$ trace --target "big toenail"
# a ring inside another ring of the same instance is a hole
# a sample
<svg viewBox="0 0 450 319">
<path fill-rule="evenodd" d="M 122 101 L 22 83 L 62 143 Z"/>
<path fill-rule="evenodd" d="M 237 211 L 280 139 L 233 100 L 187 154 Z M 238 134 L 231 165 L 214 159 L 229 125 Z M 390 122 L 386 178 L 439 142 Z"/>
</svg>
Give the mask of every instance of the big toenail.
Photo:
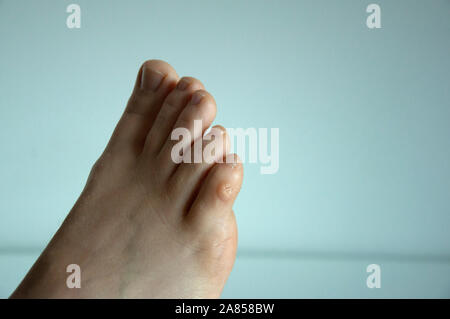
<svg viewBox="0 0 450 319">
<path fill-rule="evenodd" d="M 157 71 L 151 70 L 152 69 L 147 69 L 144 67 L 142 72 L 141 85 L 141 89 L 145 90 L 156 91 L 160 85 L 165 76 L 165 75 Z"/>
<path fill-rule="evenodd" d="M 188 81 L 182 79 L 182 80 L 179 81 L 177 85 L 177 89 L 181 90 L 185 90 L 189 85 Z"/>
<path fill-rule="evenodd" d="M 192 97 L 191 102 L 191 104 L 195 105 L 199 104 L 204 96 L 204 94 L 200 92 L 195 92 Z"/>
</svg>

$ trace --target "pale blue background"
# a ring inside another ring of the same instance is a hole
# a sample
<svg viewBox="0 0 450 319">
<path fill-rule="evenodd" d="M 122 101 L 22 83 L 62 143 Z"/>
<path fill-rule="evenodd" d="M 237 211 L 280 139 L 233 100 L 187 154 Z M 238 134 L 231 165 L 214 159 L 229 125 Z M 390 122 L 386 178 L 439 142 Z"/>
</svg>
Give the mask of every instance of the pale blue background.
<svg viewBox="0 0 450 319">
<path fill-rule="evenodd" d="M 280 127 L 280 169 L 277 175 L 260 175 L 258 165 L 246 164 L 244 185 L 236 206 L 240 238 L 238 258 L 223 297 L 450 297 L 450 105 L 449 101 L 450 1 L 376 1 L 382 8 L 382 30 L 369 30 L 366 26 L 366 8 L 370 1 L 352 0 L 331 1 L 236 1 L 34 1 L 0 0 L 0 297 L 8 297 L 58 227 L 80 193 L 90 168 L 104 147 L 130 93 L 137 70 L 144 59 L 155 58 L 167 60 L 180 74 L 198 77 L 215 97 L 219 108 L 216 122 L 228 127 Z M 83 25 L 78 31 L 66 28 L 66 6 L 71 3 L 81 4 Z M 382 289 L 366 288 L 366 266 L 372 262 L 382 266 Z"/>
</svg>

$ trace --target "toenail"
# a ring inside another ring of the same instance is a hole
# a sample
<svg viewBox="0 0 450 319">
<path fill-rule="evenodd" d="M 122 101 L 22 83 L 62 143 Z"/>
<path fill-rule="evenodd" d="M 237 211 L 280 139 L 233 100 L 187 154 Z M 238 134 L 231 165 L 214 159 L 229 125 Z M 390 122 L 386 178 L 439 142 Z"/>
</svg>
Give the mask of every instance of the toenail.
<svg viewBox="0 0 450 319">
<path fill-rule="evenodd" d="M 191 104 L 196 105 L 200 103 L 204 96 L 204 94 L 200 92 L 195 92 L 192 97 L 191 100 Z"/>
<path fill-rule="evenodd" d="M 185 90 L 189 85 L 189 82 L 186 80 L 183 79 L 179 81 L 177 85 L 177 89 L 181 90 Z"/>
<path fill-rule="evenodd" d="M 235 162 L 231 162 L 233 163 L 229 163 L 229 164 L 233 170 L 237 165 L 237 163 Z"/>
<path fill-rule="evenodd" d="M 238 158 L 233 154 L 234 155 L 227 155 L 226 160 L 225 158 L 226 164 L 227 164 L 233 169 L 237 167 L 240 162 Z"/>
<path fill-rule="evenodd" d="M 160 85 L 165 76 L 165 75 L 157 71 L 151 70 L 152 69 L 147 69 L 144 67 L 142 71 L 141 84 L 141 89 L 143 90 L 156 91 Z"/>
<path fill-rule="evenodd" d="M 226 131 L 221 126 L 215 125 L 217 126 L 213 126 L 210 131 L 210 134 L 214 134 L 216 136 L 221 136 L 225 135 Z"/>
</svg>

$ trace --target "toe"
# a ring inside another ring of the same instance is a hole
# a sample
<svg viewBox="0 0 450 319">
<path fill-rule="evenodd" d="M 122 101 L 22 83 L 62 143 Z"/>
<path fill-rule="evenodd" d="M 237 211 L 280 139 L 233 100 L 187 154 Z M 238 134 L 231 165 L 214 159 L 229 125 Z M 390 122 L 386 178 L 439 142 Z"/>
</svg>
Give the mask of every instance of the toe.
<svg viewBox="0 0 450 319">
<path fill-rule="evenodd" d="M 125 111 L 115 129 L 108 146 L 109 150 L 114 150 L 119 149 L 122 154 L 125 149 L 132 150 L 134 154 L 139 154 L 142 150 L 146 136 L 152 125 L 165 99 L 169 93 L 175 86 L 178 80 L 178 76 L 174 69 L 164 61 L 156 60 L 149 60 L 142 65 L 139 71 L 133 92 L 129 100 Z"/>
<path fill-rule="evenodd" d="M 207 92 L 203 90 L 198 90 L 192 96 L 190 100 L 179 116 L 169 137 L 165 142 L 159 155 L 160 158 L 168 164 L 164 166 L 165 174 L 170 176 L 177 166 L 182 160 L 183 154 L 188 155 L 189 159 L 185 159 L 191 162 L 202 162 L 202 138 L 205 132 L 211 126 L 216 114 L 216 104 L 213 97 Z M 191 147 L 194 141 L 197 141 L 192 148 Z M 223 131 L 217 132 L 222 136 Z"/>
<path fill-rule="evenodd" d="M 236 154 L 228 154 L 225 163 L 217 163 L 209 172 L 205 180 L 201 186 L 198 194 L 186 218 L 187 222 L 192 225 L 195 231 L 213 233 L 219 227 L 223 226 L 226 222 L 230 220 L 230 214 L 232 214 L 232 206 L 241 188 L 243 176 L 243 166 Z"/>
<path fill-rule="evenodd" d="M 175 70 L 166 62 L 159 60 L 148 60 L 140 68 L 133 92 L 133 93 L 127 106 L 126 112 L 131 113 L 135 113 L 148 116 L 151 113 L 155 118 L 163 102 L 167 95 L 175 86 L 178 80 L 178 76 Z"/>
<path fill-rule="evenodd" d="M 190 146 L 190 154 L 186 152 L 184 155 L 190 157 L 190 162 L 186 162 L 186 158 L 182 158 L 183 162 L 178 166 L 173 174 L 170 178 L 170 188 L 177 198 L 177 203 L 181 206 L 177 207 L 180 211 L 185 212 L 189 210 L 199 191 L 201 185 L 207 175 L 209 170 L 218 162 L 224 162 L 224 157 L 228 152 L 230 145 L 229 138 L 225 128 L 219 125 L 213 127 L 210 132 L 203 137 L 203 139 L 195 141 L 194 145 Z M 201 145 L 200 161 L 195 161 L 196 145 Z M 190 184 L 190 188 L 185 186 Z M 175 146 L 172 150 L 176 150 Z M 176 155 L 172 155 L 174 158 Z"/>
<path fill-rule="evenodd" d="M 211 130 L 203 139 L 195 141 L 194 145 L 190 149 L 190 155 L 187 151 L 184 155 L 183 161 L 176 169 L 169 181 L 170 186 L 177 199 L 178 206 L 179 211 L 188 212 L 198 193 L 201 185 L 209 171 L 217 162 L 224 162 L 223 157 L 227 154 L 230 147 L 230 143 L 228 135 L 224 127 L 216 124 Z M 195 150 L 200 143 L 201 147 L 201 161 L 195 161 Z M 186 162 L 186 157 L 190 158 L 190 162 Z M 176 150 L 176 146 L 172 149 Z M 176 155 L 172 155 L 174 158 Z"/>
<path fill-rule="evenodd" d="M 199 89 L 204 89 L 203 84 L 197 79 L 190 77 L 183 77 L 177 84 L 175 89 L 171 91 L 165 99 L 161 108 L 146 138 L 145 147 L 146 152 L 153 154 L 158 154 L 167 139 L 170 135 L 179 116 L 191 98 L 192 94 Z"/>
</svg>

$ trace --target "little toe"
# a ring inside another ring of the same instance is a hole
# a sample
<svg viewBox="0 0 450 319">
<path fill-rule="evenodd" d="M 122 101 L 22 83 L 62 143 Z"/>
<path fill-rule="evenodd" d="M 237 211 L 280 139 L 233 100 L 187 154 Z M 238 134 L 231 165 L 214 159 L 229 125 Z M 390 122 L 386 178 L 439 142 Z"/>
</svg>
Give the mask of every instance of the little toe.
<svg viewBox="0 0 450 319">
<path fill-rule="evenodd" d="M 243 178 L 243 166 L 236 154 L 230 154 L 226 156 L 225 163 L 216 163 L 210 171 L 201 186 L 198 194 L 186 218 L 188 223 L 192 225 L 197 232 L 206 232 L 210 233 L 215 231 L 218 226 L 221 227 L 230 220 L 230 214 L 232 214 L 232 207 L 241 187 Z"/>
</svg>

